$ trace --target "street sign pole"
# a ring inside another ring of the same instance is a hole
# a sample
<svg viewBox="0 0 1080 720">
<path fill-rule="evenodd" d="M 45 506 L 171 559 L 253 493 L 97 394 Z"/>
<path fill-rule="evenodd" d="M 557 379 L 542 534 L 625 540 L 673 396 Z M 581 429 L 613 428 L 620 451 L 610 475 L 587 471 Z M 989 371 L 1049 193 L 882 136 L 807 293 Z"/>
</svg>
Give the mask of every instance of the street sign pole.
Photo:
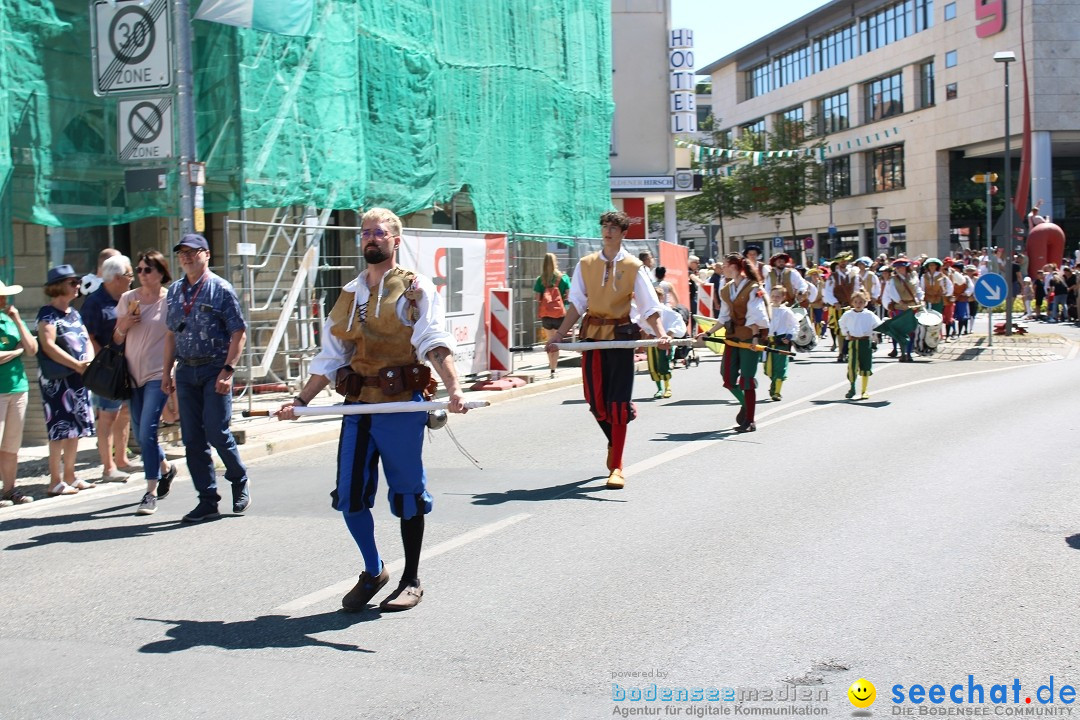
<svg viewBox="0 0 1080 720">
<path fill-rule="evenodd" d="M 992 235 L 991 231 L 992 225 L 992 199 L 990 173 L 986 173 L 985 184 L 986 188 L 986 245 L 988 254 L 992 244 L 991 239 Z"/>
<path fill-rule="evenodd" d="M 195 116 L 193 90 L 192 32 L 191 19 L 188 0 L 175 0 L 174 10 L 177 68 L 177 101 L 180 148 L 179 157 L 179 181 L 180 201 L 179 214 L 181 236 L 193 232 L 194 224 L 194 196 L 192 184 L 189 180 L 189 165 L 196 160 L 196 149 Z"/>
</svg>

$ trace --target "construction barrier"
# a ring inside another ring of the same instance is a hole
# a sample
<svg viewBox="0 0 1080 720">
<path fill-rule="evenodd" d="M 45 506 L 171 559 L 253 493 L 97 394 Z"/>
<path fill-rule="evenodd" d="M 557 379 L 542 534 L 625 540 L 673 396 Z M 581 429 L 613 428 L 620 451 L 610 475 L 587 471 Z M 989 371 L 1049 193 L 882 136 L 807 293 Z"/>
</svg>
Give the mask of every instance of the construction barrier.
<svg viewBox="0 0 1080 720">
<path fill-rule="evenodd" d="M 512 372 L 513 358 L 510 349 L 510 331 L 513 327 L 512 292 L 509 288 L 492 288 L 489 292 L 490 321 L 489 342 L 489 369 L 494 373 L 502 374 Z"/>
</svg>

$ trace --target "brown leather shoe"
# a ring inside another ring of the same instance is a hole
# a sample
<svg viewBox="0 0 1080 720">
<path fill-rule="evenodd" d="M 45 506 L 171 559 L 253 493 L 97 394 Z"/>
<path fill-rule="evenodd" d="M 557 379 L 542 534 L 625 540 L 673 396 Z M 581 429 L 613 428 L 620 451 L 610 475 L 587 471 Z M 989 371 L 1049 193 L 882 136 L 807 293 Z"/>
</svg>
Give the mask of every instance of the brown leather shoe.
<svg viewBox="0 0 1080 720">
<path fill-rule="evenodd" d="M 360 574 L 358 582 L 342 599 L 342 608 L 346 611 L 355 612 L 364 610 L 370 601 L 389 581 L 389 574 L 384 565 L 378 576 L 374 577 L 365 571 Z"/>
<path fill-rule="evenodd" d="M 416 606 L 422 600 L 423 592 L 418 579 L 410 581 L 401 581 L 397 589 L 380 604 L 380 610 L 387 612 L 394 612 L 407 610 Z"/>
<path fill-rule="evenodd" d="M 616 468 L 611 471 L 606 483 L 606 487 L 610 489 L 622 489 L 625 484 L 625 479 L 620 468 Z"/>
</svg>

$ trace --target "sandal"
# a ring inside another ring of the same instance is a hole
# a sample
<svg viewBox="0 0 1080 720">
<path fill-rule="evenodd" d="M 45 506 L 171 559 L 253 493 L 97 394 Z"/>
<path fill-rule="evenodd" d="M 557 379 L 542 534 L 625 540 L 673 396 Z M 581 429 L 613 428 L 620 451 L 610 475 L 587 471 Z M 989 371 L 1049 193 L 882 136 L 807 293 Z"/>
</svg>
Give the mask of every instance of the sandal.
<svg viewBox="0 0 1080 720">
<path fill-rule="evenodd" d="M 82 479 L 78 479 L 74 482 L 69 485 L 77 491 L 90 489 L 96 486 Z"/>
<path fill-rule="evenodd" d="M 663 392 L 662 390 L 658 390 L 654 393 L 653 398 L 656 399 L 661 399 L 663 396 Z"/>
<path fill-rule="evenodd" d="M 34 501 L 34 498 L 19 491 L 16 490 L 8 495 L 4 496 L 3 500 L 14 505 L 20 505 L 30 503 Z"/>
<path fill-rule="evenodd" d="M 79 489 L 62 481 L 61 481 L 50 489 L 47 494 L 51 496 L 71 495 L 79 493 Z"/>
</svg>

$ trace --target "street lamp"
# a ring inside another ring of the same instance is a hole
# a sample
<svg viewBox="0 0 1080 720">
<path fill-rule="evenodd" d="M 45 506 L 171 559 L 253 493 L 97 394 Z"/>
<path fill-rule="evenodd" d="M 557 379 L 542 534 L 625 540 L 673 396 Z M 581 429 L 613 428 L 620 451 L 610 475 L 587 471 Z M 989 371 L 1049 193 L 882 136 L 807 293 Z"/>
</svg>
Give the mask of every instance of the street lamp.
<svg viewBox="0 0 1080 720">
<path fill-rule="evenodd" d="M 882 206 L 869 206 L 868 208 L 871 212 L 872 219 L 871 236 L 870 244 L 871 248 L 868 256 L 876 257 L 877 251 L 876 239 L 877 237 L 877 222 L 879 215 L 879 210 L 884 208 Z"/>
<path fill-rule="evenodd" d="M 1005 227 L 1006 233 L 1004 246 L 1008 255 L 1006 285 L 1007 283 L 1005 330 L 1005 336 L 1012 336 L 1012 308 L 1014 300 L 1015 256 L 1014 226 L 1011 179 L 1011 143 L 1010 120 L 1009 79 L 1009 64 L 1016 61 L 1016 54 L 1010 51 L 996 52 L 993 57 L 994 61 L 1004 65 L 1004 179 L 1005 193 L 1004 197 L 1006 220 Z"/>
</svg>

